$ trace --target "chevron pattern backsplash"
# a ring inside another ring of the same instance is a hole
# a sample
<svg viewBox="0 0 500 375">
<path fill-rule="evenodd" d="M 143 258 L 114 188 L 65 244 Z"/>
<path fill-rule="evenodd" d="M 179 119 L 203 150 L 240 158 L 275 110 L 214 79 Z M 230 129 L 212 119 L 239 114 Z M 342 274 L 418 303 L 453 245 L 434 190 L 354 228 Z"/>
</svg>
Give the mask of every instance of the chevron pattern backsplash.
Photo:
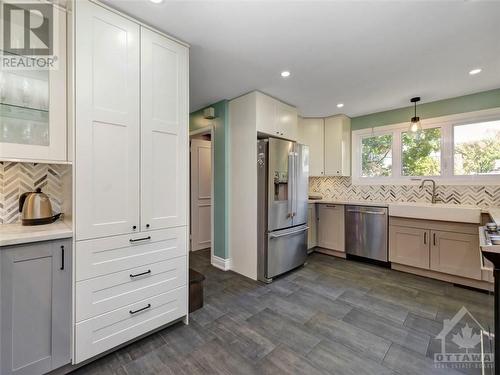
<svg viewBox="0 0 500 375">
<path fill-rule="evenodd" d="M 352 185 L 350 177 L 310 177 L 309 184 L 310 191 L 321 193 L 325 198 L 344 200 L 365 201 L 399 202 L 401 201 L 414 202 L 429 202 L 430 198 L 430 185 L 421 190 L 418 185 Z M 475 205 L 483 208 L 493 206 L 500 206 L 500 185 L 438 185 L 436 188 L 437 195 L 444 203 L 455 204 Z"/>
<path fill-rule="evenodd" d="M 54 213 L 60 212 L 63 202 L 63 185 L 62 178 L 67 171 L 69 167 L 65 165 L 39 164 L 27 163 L 5 162 L 0 161 L 0 224 L 14 223 L 21 219 L 18 210 L 18 200 L 21 193 L 28 191 L 33 191 L 39 187 L 50 197 Z"/>
</svg>

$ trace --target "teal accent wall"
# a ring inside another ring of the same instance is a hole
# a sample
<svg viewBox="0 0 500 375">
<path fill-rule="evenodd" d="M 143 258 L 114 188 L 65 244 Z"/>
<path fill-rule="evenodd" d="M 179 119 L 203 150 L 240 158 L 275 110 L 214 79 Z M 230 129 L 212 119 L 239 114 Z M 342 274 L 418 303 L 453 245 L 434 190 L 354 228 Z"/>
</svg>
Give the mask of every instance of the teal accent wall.
<svg viewBox="0 0 500 375">
<path fill-rule="evenodd" d="M 228 100 L 223 100 L 208 106 L 214 108 L 216 119 L 210 120 L 203 117 L 203 108 L 190 114 L 190 131 L 201 129 L 211 125 L 215 125 L 214 138 L 212 141 L 212 146 L 214 150 L 214 219 L 214 237 L 213 241 L 214 251 L 214 255 L 227 260 L 229 256 L 228 245 L 228 219 L 229 185 L 228 177 L 229 169 L 229 154 L 228 150 L 229 142 L 229 137 Z"/>
<path fill-rule="evenodd" d="M 418 105 L 417 110 L 418 116 L 423 119 L 481 110 L 500 107 L 500 89 L 487 91 L 448 99 Z M 351 129 L 356 130 L 406 122 L 413 116 L 413 106 L 402 108 L 355 117 L 351 118 Z"/>
</svg>

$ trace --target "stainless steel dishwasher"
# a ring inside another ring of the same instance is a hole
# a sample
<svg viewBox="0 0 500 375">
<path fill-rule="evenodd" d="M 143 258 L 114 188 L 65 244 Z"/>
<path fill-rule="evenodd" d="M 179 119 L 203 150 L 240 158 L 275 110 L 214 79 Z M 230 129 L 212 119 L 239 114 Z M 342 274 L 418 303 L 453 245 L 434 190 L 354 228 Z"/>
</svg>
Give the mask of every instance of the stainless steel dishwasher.
<svg viewBox="0 0 500 375">
<path fill-rule="evenodd" d="M 346 217 L 345 226 L 346 250 L 346 254 L 370 259 L 382 262 L 388 262 L 388 211 L 387 207 L 357 206 L 350 205 L 346 206 L 345 219 Z"/>
</svg>

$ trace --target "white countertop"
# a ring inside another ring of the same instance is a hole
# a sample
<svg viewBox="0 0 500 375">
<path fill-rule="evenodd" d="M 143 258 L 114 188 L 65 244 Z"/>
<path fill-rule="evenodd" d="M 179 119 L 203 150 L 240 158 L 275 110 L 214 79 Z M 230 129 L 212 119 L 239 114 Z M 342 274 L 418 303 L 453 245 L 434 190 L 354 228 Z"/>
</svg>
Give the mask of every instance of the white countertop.
<svg viewBox="0 0 500 375">
<path fill-rule="evenodd" d="M 364 201 L 342 200 L 338 200 L 326 199 L 314 200 L 310 199 L 307 201 L 311 204 L 317 203 L 322 204 L 327 204 L 348 205 L 358 205 L 367 206 L 384 207 L 388 207 L 390 203 L 386 202 L 368 201 Z"/>
<path fill-rule="evenodd" d="M 24 226 L 20 223 L 12 224 L 0 224 L 0 247 L 42 241 L 69 238 L 73 236 L 72 228 L 69 225 L 62 221 L 58 221 L 54 223 L 45 225 L 28 226 Z"/>
<path fill-rule="evenodd" d="M 334 199 L 309 199 L 309 204 L 325 204 L 348 205 L 356 205 L 380 207 L 389 207 L 389 216 L 405 217 L 410 218 L 429 220 L 452 221 L 468 223 L 480 223 L 481 219 L 481 213 L 487 213 L 498 218 L 500 224 L 500 209 L 493 208 L 491 209 L 483 209 L 477 206 L 467 205 L 457 205 L 440 203 L 432 204 L 429 202 L 393 202 L 371 201 L 361 201 Z"/>
</svg>

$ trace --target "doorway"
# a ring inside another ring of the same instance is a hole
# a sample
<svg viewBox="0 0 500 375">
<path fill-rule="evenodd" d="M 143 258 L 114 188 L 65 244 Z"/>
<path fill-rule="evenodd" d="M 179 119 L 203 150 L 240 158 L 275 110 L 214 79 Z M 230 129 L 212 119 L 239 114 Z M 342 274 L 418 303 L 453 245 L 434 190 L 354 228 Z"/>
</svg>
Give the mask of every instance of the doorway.
<svg viewBox="0 0 500 375">
<path fill-rule="evenodd" d="M 213 252 L 213 148 L 213 126 L 190 132 L 190 221 L 190 251 L 197 251 L 207 249 L 211 249 L 211 255 Z"/>
</svg>

